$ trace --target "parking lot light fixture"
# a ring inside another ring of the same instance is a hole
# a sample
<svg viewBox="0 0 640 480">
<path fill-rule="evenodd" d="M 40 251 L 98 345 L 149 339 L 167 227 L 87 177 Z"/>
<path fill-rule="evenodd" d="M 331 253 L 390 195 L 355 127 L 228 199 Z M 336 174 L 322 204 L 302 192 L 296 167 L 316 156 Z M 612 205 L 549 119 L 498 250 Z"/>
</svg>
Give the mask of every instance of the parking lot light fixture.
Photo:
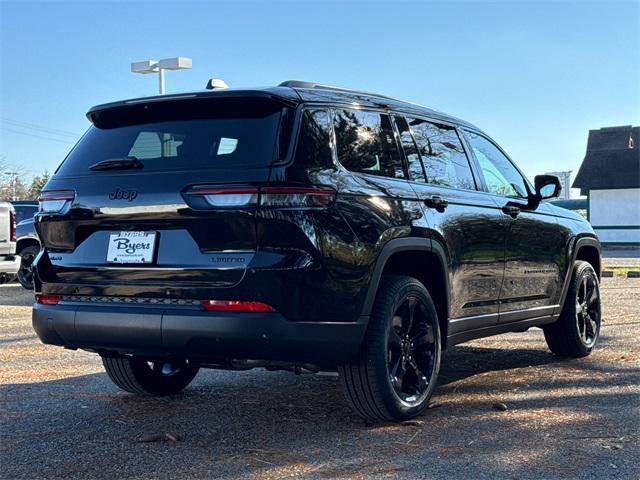
<svg viewBox="0 0 640 480">
<path fill-rule="evenodd" d="M 158 73 L 159 77 L 159 94 L 165 94 L 165 70 L 173 70 L 192 69 L 192 59 L 188 57 L 174 57 L 158 60 L 148 60 L 131 63 L 131 71 L 134 73 L 145 74 L 154 73 Z"/>
</svg>

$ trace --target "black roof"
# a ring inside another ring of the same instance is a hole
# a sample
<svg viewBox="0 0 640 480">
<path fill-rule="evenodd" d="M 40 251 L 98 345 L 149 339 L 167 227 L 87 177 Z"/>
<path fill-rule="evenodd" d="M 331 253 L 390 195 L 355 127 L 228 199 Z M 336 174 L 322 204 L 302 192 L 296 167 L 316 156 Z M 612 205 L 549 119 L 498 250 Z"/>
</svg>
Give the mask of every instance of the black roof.
<svg viewBox="0 0 640 480">
<path fill-rule="evenodd" d="M 295 106 L 301 103 L 327 103 L 356 104 L 378 108 L 388 108 L 415 115 L 426 116 L 478 130 L 478 128 L 468 122 L 434 110 L 409 102 L 396 99 L 379 94 L 309 82 L 295 81 L 286 81 L 275 87 L 268 87 L 249 89 L 220 89 L 208 90 L 178 94 L 162 95 L 138 98 L 97 105 L 88 110 L 87 116 L 92 123 L 100 113 L 112 109 L 141 104 L 169 101 L 186 101 L 200 98 L 233 97 L 252 97 L 277 100 L 286 105 Z"/>
<path fill-rule="evenodd" d="M 573 183 L 573 188 L 580 188 L 583 194 L 592 189 L 607 189 L 640 188 L 640 127 L 635 127 L 630 126 L 607 127 L 596 130 L 590 130 L 586 155 Z"/>
</svg>

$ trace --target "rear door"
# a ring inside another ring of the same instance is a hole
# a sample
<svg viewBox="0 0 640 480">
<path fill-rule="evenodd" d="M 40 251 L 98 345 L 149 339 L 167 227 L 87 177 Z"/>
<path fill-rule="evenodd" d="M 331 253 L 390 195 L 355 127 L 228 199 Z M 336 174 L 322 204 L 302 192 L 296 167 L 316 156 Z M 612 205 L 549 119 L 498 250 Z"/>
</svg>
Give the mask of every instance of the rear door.
<svg viewBox="0 0 640 480">
<path fill-rule="evenodd" d="M 451 334 L 464 330 L 498 323 L 499 298 L 504 268 L 505 221 L 503 215 L 485 192 L 478 191 L 470 163 L 456 129 L 452 126 L 416 118 L 396 117 L 396 123 L 404 148 L 412 181 L 411 185 L 423 202 L 423 206 L 429 225 L 439 234 L 436 240 L 446 247 L 449 255 L 450 301 Z"/>
<path fill-rule="evenodd" d="M 37 271 L 49 283 L 93 285 L 82 292 L 97 295 L 188 289 L 199 286 L 228 287 L 240 282 L 257 248 L 255 218 L 258 186 L 269 180 L 271 165 L 279 155 L 279 137 L 283 106 L 275 101 L 237 98 L 223 101 L 200 101 L 196 103 L 162 102 L 120 108 L 97 116 L 94 124 L 66 159 L 45 188 L 44 199 L 70 195 L 63 206 L 49 201 L 54 211 L 39 213 L 36 224 L 47 253 Z M 117 245 L 124 247 L 121 254 L 115 255 Z"/>
</svg>

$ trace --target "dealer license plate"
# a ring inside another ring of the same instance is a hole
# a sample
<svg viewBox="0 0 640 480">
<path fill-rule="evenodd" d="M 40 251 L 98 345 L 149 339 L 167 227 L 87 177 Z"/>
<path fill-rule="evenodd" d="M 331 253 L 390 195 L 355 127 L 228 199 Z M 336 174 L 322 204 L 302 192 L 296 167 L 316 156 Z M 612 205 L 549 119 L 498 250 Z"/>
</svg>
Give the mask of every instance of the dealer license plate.
<svg viewBox="0 0 640 480">
<path fill-rule="evenodd" d="M 109 239 L 107 255 L 107 263 L 142 264 L 153 262 L 157 232 L 122 231 L 115 233 L 111 233 Z"/>
</svg>

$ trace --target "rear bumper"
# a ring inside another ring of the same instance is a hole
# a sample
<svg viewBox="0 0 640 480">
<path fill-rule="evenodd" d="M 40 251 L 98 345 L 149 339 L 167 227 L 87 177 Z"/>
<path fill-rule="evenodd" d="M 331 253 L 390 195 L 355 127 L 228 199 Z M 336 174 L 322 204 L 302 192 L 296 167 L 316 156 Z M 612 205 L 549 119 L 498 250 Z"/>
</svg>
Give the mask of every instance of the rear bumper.
<svg viewBox="0 0 640 480">
<path fill-rule="evenodd" d="M 278 313 L 216 313 L 190 309 L 125 306 L 110 307 L 69 304 L 47 305 L 35 304 L 33 310 L 33 327 L 43 343 L 98 351 L 166 357 L 179 356 L 211 362 L 234 359 L 269 360 L 296 363 L 311 363 L 321 366 L 334 366 L 350 359 L 360 346 L 367 324 L 366 316 L 353 323 L 331 322 L 291 322 Z"/>
<path fill-rule="evenodd" d="M 15 274 L 19 271 L 21 263 L 21 258 L 17 255 L 9 255 L 7 256 L 0 256 L 0 273 L 11 274 Z"/>
</svg>

